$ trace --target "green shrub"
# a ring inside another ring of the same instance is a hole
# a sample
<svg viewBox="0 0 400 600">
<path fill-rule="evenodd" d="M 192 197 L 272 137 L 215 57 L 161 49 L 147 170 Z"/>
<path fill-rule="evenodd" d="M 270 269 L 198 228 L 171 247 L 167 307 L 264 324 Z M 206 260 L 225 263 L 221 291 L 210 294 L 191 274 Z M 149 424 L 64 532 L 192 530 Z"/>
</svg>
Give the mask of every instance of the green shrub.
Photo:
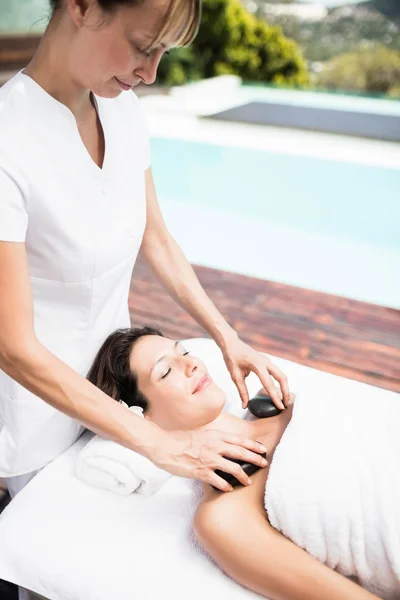
<svg viewBox="0 0 400 600">
<path fill-rule="evenodd" d="M 158 82 L 163 84 L 176 85 L 192 80 L 224 74 L 235 74 L 248 81 L 282 84 L 294 86 L 302 86 L 308 84 L 308 77 L 306 65 L 296 44 L 284 36 L 280 27 L 273 27 L 252 15 L 241 5 L 240 0 L 203 0 L 202 22 L 197 37 L 189 48 L 172 50 L 171 54 L 165 57 L 160 65 Z"/>
<path fill-rule="evenodd" d="M 400 51 L 386 48 L 382 45 L 372 48 L 360 48 L 356 51 L 341 55 L 327 62 L 318 77 L 318 86 L 326 88 L 353 91 L 366 91 L 374 93 L 388 93 L 400 87 Z"/>
<path fill-rule="evenodd" d="M 180 85 L 185 83 L 189 80 L 196 80 L 201 78 L 202 74 L 193 51 L 193 46 L 190 47 L 178 48 L 172 50 L 170 55 L 165 55 L 159 66 L 157 82 L 167 86 Z"/>
<path fill-rule="evenodd" d="M 391 87 L 388 93 L 388 96 L 392 98 L 399 99 L 400 101 L 400 84 L 394 85 L 396 86 Z"/>
</svg>

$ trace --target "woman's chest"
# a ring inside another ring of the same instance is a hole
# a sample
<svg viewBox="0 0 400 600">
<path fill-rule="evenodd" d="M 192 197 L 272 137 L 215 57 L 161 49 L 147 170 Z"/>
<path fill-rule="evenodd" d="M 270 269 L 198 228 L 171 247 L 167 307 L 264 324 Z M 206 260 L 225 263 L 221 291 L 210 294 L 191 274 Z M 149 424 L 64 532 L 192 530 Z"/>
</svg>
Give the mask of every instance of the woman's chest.
<svg viewBox="0 0 400 600">
<path fill-rule="evenodd" d="M 101 169 L 102 169 L 105 157 L 105 137 L 102 125 L 95 110 L 93 108 L 93 112 L 87 122 L 81 124 L 77 124 L 79 134 L 84 147 L 94 164 Z"/>
<path fill-rule="evenodd" d="M 103 170 L 99 169 L 87 153 L 87 159 L 75 160 L 68 149 L 59 148 L 53 157 L 42 148 L 38 170 L 28 172 L 29 199 L 27 205 L 29 220 L 26 242 L 32 276 L 77 283 L 100 276 L 107 272 L 138 251 L 144 231 L 146 218 L 145 172 L 135 167 L 127 148 L 125 153 L 119 149 L 109 159 Z"/>
</svg>

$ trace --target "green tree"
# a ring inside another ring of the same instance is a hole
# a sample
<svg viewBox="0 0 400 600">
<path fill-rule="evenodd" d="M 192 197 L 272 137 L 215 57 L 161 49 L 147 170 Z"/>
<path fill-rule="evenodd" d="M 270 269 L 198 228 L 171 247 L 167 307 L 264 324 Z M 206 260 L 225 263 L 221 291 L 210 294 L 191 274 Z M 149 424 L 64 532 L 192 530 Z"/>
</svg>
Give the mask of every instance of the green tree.
<svg viewBox="0 0 400 600">
<path fill-rule="evenodd" d="M 341 55 L 326 63 L 318 78 L 318 83 L 320 87 L 353 91 L 364 91 L 396 95 L 400 87 L 400 51 L 386 48 L 382 45 L 372 48 L 360 48 L 356 51 Z"/>
<path fill-rule="evenodd" d="M 300 18 L 294 14 L 289 13 L 268 14 L 267 20 L 270 25 L 280 25 L 285 35 L 296 42 L 301 49 L 305 60 L 312 62 L 319 62 L 328 60 L 340 54 L 356 51 L 361 43 L 381 44 L 389 48 L 400 49 L 400 0 L 371 0 L 370 2 L 329 8 L 326 18 L 313 21 Z M 260 17 L 265 17 L 265 5 L 263 0 L 256 0 Z M 396 2 L 398 16 L 397 21 L 395 16 Z M 267 0 L 267 5 L 271 4 L 271 0 Z"/>
<path fill-rule="evenodd" d="M 236 74 L 248 81 L 261 82 L 270 82 L 282 85 L 303 86 L 308 83 L 307 68 L 296 43 L 286 38 L 279 26 L 273 27 L 252 15 L 243 7 L 239 0 L 203 0 L 202 22 L 197 36 L 190 48 L 175 50 L 160 64 L 159 82 L 169 84 L 180 84 L 190 80 L 224 74 Z"/>
</svg>

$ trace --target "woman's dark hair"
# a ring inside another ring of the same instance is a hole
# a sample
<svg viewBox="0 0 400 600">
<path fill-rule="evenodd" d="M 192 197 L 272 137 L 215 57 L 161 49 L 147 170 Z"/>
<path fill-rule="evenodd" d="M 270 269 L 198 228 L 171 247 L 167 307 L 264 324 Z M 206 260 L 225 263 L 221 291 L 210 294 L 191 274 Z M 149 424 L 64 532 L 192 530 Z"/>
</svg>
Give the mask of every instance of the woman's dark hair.
<svg viewBox="0 0 400 600">
<path fill-rule="evenodd" d="M 121 400 L 129 406 L 139 406 L 145 411 L 148 406 L 148 399 L 139 391 L 137 377 L 130 365 L 130 354 L 135 343 L 144 336 L 153 335 L 164 337 L 160 330 L 155 327 L 146 326 L 134 328 L 119 329 L 109 335 L 99 350 L 87 375 L 87 379 L 108 395 L 117 400 Z"/>
<path fill-rule="evenodd" d="M 169 0 L 168 4 L 158 29 L 148 47 L 156 46 L 161 43 L 165 36 L 172 31 L 179 31 L 178 37 L 175 41 L 176 46 L 187 46 L 193 41 L 197 34 L 201 19 L 201 0 Z M 119 6 L 127 5 L 136 6 L 144 3 L 147 0 L 97 0 L 98 5 L 106 13 L 112 14 Z M 65 0 L 49 0 L 52 11 L 53 12 L 61 8 L 64 4 Z"/>
</svg>

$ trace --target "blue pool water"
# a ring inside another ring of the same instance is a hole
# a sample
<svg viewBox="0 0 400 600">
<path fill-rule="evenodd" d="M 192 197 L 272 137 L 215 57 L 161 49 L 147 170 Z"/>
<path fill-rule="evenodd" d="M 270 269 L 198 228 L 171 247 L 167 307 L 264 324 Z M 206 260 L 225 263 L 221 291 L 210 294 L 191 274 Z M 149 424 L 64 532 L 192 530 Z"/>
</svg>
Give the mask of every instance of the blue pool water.
<svg viewBox="0 0 400 600">
<path fill-rule="evenodd" d="M 152 162 L 158 193 L 160 197 L 219 210 L 301 230 L 305 232 L 316 233 L 355 242 L 360 242 L 400 250 L 400 170 L 341 162 L 296 155 L 272 153 L 266 151 L 155 137 L 152 141 Z"/>
</svg>

